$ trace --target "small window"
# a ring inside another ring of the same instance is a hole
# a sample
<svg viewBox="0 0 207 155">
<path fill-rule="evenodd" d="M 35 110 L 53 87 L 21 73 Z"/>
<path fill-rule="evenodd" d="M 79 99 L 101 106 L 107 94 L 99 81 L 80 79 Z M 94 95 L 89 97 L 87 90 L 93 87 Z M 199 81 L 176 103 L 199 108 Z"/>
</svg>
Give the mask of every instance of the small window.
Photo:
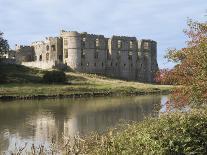
<svg viewBox="0 0 207 155">
<path fill-rule="evenodd" d="M 64 49 L 64 54 L 65 58 L 68 58 L 68 49 Z"/>
<path fill-rule="evenodd" d="M 100 46 L 100 44 L 99 39 L 96 39 L 95 44 L 96 48 Z"/>
<path fill-rule="evenodd" d="M 46 59 L 48 62 L 49 58 L 49 53 L 46 53 Z"/>
<path fill-rule="evenodd" d="M 63 60 L 63 56 L 61 55 L 59 55 L 59 60 L 62 61 Z"/>
<path fill-rule="evenodd" d="M 82 49 L 81 51 L 81 58 L 84 59 L 85 59 L 85 53 Z"/>
<path fill-rule="evenodd" d="M 118 65 L 117 61 L 115 65 L 118 66 Z"/>
<path fill-rule="evenodd" d="M 117 54 L 117 59 L 120 59 L 121 55 L 121 51 L 118 51 Z"/>
<path fill-rule="evenodd" d="M 39 61 L 42 61 L 42 55 L 39 56 Z"/>
<path fill-rule="evenodd" d="M 144 47 L 142 48 L 146 49 L 149 49 L 149 43 L 148 42 L 144 42 Z"/>
<path fill-rule="evenodd" d="M 128 52 L 128 59 L 131 60 L 132 60 L 132 52 Z"/>
<path fill-rule="evenodd" d="M 111 66 L 113 66 L 113 63 L 111 61 Z"/>
<path fill-rule="evenodd" d="M 124 64 L 124 68 L 126 65 L 127 64 Z"/>
<path fill-rule="evenodd" d="M 104 63 L 102 61 L 102 67 L 104 67 Z"/>
<path fill-rule="evenodd" d="M 85 48 L 86 44 L 86 38 L 83 38 L 81 42 L 82 49 L 83 48 Z"/>
<path fill-rule="evenodd" d="M 49 45 L 47 45 L 46 48 L 47 51 L 49 51 Z"/>
<path fill-rule="evenodd" d="M 96 67 L 96 63 L 94 63 L 95 68 Z"/>
<path fill-rule="evenodd" d="M 98 59 L 98 53 L 99 52 L 95 51 L 94 56 L 95 59 Z"/>
<path fill-rule="evenodd" d="M 121 48 L 122 48 L 122 41 L 120 40 L 118 40 L 118 46 L 116 47 Z"/>
<path fill-rule="evenodd" d="M 68 40 L 66 39 L 64 39 L 64 46 L 67 46 L 68 44 Z"/>
<path fill-rule="evenodd" d="M 52 51 L 56 51 L 56 49 L 55 45 L 52 45 L 51 47 Z"/>
<path fill-rule="evenodd" d="M 133 41 L 130 41 L 130 49 L 133 49 Z"/>
</svg>

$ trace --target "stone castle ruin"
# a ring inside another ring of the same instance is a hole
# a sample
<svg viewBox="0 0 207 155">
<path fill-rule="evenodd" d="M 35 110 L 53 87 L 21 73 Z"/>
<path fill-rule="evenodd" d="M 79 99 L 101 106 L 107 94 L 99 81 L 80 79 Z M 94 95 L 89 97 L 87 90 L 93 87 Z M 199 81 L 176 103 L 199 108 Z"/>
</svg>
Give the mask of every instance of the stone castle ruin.
<svg viewBox="0 0 207 155">
<path fill-rule="evenodd" d="M 106 38 L 102 35 L 97 35 L 85 33 L 79 33 L 75 31 L 70 32 L 61 30 L 59 37 L 49 37 L 42 41 L 33 42 L 31 46 L 20 46 L 16 45 L 16 60 L 23 65 L 32 67 L 36 67 L 44 69 L 47 69 L 55 67 L 61 67 L 66 66 L 76 71 L 80 72 L 100 74 L 110 76 L 121 79 L 132 80 L 144 82 L 153 82 L 153 75 L 158 71 L 157 56 L 157 43 L 152 40 L 137 40 L 136 37 L 114 36 L 110 38 Z"/>
</svg>

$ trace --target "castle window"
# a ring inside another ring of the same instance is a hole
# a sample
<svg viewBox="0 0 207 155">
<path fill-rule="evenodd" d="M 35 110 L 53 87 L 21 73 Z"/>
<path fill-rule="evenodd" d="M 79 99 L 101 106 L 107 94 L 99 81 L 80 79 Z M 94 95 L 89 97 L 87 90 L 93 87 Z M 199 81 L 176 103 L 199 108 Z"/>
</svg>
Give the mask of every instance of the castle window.
<svg viewBox="0 0 207 155">
<path fill-rule="evenodd" d="M 49 58 L 49 53 L 46 53 L 46 59 L 48 62 Z"/>
<path fill-rule="evenodd" d="M 64 39 L 64 46 L 67 46 L 68 44 L 68 40 L 66 39 Z"/>
<path fill-rule="evenodd" d="M 47 51 L 49 51 L 49 45 L 47 45 L 46 48 Z"/>
<path fill-rule="evenodd" d="M 122 41 L 120 40 L 118 40 L 118 45 L 117 46 L 118 48 L 122 48 Z"/>
<path fill-rule="evenodd" d="M 128 52 L 128 59 L 131 60 L 132 60 L 132 52 Z"/>
<path fill-rule="evenodd" d="M 63 56 L 61 55 L 59 55 L 59 60 L 62 61 L 63 61 Z"/>
<path fill-rule="evenodd" d="M 95 68 L 96 67 L 96 63 L 94 63 Z"/>
<path fill-rule="evenodd" d="M 68 58 L 68 49 L 64 49 L 64 54 L 65 58 Z"/>
<path fill-rule="evenodd" d="M 130 49 L 133 49 L 133 41 L 130 41 Z"/>
<path fill-rule="evenodd" d="M 146 49 L 149 49 L 149 43 L 148 42 L 144 42 L 144 47 L 142 48 Z"/>
<path fill-rule="evenodd" d="M 39 61 L 42 61 L 42 55 L 39 56 Z"/>
<path fill-rule="evenodd" d="M 121 51 L 118 51 L 117 54 L 117 59 L 120 59 L 121 55 Z"/>
<path fill-rule="evenodd" d="M 102 67 L 104 67 L 104 63 L 102 61 Z"/>
<path fill-rule="evenodd" d="M 100 46 L 99 39 L 96 39 L 95 44 L 96 48 Z"/>
<path fill-rule="evenodd" d="M 85 59 L 85 53 L 82 49 L 81 51 L 81 58 L 84 59 Z"/>
<path fill-rule="evenodd" d="M 86 44 L 86 38 L 83 38 L 81 42 L 82 49 L 83 48 L 85 48 Z"/>
<path fill-rule="evenodd" d="M 118 65 L 117 61 L 115 65 L 118 66 Z"/>
<path fill-rule="evenodd" d="M 111 61 L 111 66 L 113 66 L 113 63 Z"/>
<path fill-rule="evenodd" d="M 98 53 L 99 52 L 95 51 L 94 56 L 95 59 L 98 59 Z"/>
<path fill-rule="evenodd" d="M 124 64 L 124 68 L 126 65 L 127 64 Z"/>
<path fill-rule="evenodd" d="M 55 45 L 52 45 L 51 47 L 52 51 L 55 51 L 56 49 Z"/>
</svg>

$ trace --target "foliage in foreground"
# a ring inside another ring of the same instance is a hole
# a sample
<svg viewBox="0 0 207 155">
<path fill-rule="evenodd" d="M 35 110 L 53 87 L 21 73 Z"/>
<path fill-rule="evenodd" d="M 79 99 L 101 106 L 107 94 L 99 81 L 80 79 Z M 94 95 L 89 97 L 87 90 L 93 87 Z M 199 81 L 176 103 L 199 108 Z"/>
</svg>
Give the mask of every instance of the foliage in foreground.
<svg viewBox="0 0 207 155">
<path fill-rule="evenodd" d="M 162 115 L 158 118 L 153 118 L 147 119 L 140 123 L 136 123 L 124 126 L 121 126 L 121 128 L 112 130 L 107 133 L 103 135 L 96 134 L 92 134 L 82 139 L 79 137 L 75 137 L 75 140 L 68 139 L 63 141 L 59 147 L 54 141 L 51 144 L 52 148 L 48 153 L 47 149 L 42 146 L 36 149 L 36 154 L 56 153 L 60 152 L 61 150 L 61 154 L 89 154 L 96 155 L 100 154 L 107 155 L 112 154 L 110 155 L 130 154 L 128 155 L 137 154 L 153 154 L 157 155 L 174 154 L 207 154 L 207 109 L 199 109 L 188 112 L 176 112 Z M 33 146 L 31 152 L 34 154 L 35 147 Z"/>
<path fill-rule="evenodd" d="M 188 29 L 184 31 L 188 38 L 186 47 L 179 50 L 173 49 L 169 50 L 168 55 L 167 53 L 166 58 L 170 61 L 177 63 L 177 65 L 172 70 L 165 72 L 161 74 L 161 81 L 172 83 L 176 85 L 182 85 L 182 87 L 177 87 L 174 92 L 173 99 L 178 106 L 181 105 L 181 107 L 184 103 L 188 103 L 192 105 L 196 105 L 207 104 L 207 23 L 194 22 L 190 19 L 188 22 Z"/>
<path fill-rule="evenodd" d="M 163 115 L 159 119 L 153 118 L 146 120 L 142 123 L 138 123 L 130 125 L 123 131 L 112 131 L 108 134 L 104 136 L 95 136 L 86 143 L 87 148 L 86 153 L 91 154 L 160 154 L 207 154 L 207 110 L 193 110 L 192 112 L 186 113 L 177 112 Z"/>
<path fill-rule="evenodd" d="M 46 83 L 65 83 L 67 79 L 66 76 L 66 74 L 62 71 L 52 70 L 54 71 L 47 71 L 43 76 L 43 81 Z"/>
</svg>

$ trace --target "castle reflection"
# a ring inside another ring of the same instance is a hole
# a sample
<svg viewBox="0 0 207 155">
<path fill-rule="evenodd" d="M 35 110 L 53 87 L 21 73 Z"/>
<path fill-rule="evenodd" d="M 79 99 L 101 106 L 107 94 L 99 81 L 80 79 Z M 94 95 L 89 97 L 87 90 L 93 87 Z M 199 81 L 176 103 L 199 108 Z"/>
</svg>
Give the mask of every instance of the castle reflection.
<svg viewBox="0 0 207 155">
<path fill-rule="evenodd" d="M 163 96 L 140 96 L 138 97 L 108 97 L 100 98 L 78 99 L 45 100 L 22 101 L 0 102 L 0 153 L 14 149 L 16 144 L 19 147 L 24 145 L 26 141 L 28 146 L 32 144 L 38 145 L 43 144 L 49 147 L 51 140 L 54 139 L 61 144 L 63 140 L 63 136 L 68 137 L 72 137 L 76 134 L 85 135 L 94 132 L 105 132 L 108 128 L 113 127 L 119 124 L 120 120 L 133 121 L 140 121 L 149 116 L 157 116 L 160 114 L 155 109 L 155 107 L 160 107 Z"/>
</svg>

